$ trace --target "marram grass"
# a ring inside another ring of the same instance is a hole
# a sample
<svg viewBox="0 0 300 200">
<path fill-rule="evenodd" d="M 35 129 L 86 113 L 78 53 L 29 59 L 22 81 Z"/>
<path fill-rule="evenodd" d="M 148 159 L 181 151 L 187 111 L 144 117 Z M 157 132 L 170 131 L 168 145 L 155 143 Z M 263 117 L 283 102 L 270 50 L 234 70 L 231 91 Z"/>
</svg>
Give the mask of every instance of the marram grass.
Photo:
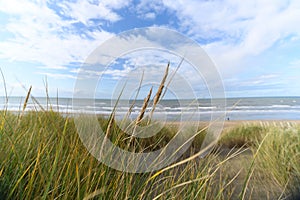
<svg viewBox="0 0 300 200">
<path fill-rule="evenodd" d="M 188 150 L 174 163 L 160 170 L 147 173 L 126 173 L 109 168 L 90 155 L 83 145 L 76 131 L 73 118 L 63 116 L 56 112 L 51 111 L 51 105 L 45 109 L 31 96 L 41 111 L 25 111 L 31 91 L 30 86 L 22 111 L 18 114 L 12 114 L 5 109 L 0 112 L 0 199 L 106 199 L 221 199 L 297 199 L 297 194 L 300 194 L 300 128 L 295 125 L 269 125 L 264 123 L 240 126 L 224 132 L 212 151 L 203 158 L 199 157 L 202 143 L 206 135 L 206 127 L 201 127 L 197 131 L 191 125 L 190 129 L 197 133 Z M 168 123 L 154 136 L 145 139 L 129 136 L 118 127 L 113 112 L 108 119 L 99 117 L 98 121 L 107 137 L 116 145 L 126 150 L 134 152 L 148 152 L 163 148 L 175 136 L 178 131 L 176 124 Z M 139 115 L 133 124 L 129 124 L 128 129 L 135 133 L 137 126 L 144 126 L 149 124 L 156 105 L 164 95 L 169 67 L 169 63 L 159 87 L 154 97 L 150 117 L 145 119 L 144 114 L 151 98 L 152 88 Z M 143 76 L 139 84 L 142 85 Z M 120 123 L 127 123 L 125 119 Z M 181 149 L 174 149 L 175 153 Z"/>
<path fill-rule="evenodd" d="M 256 199 L 260 197 L 264 199 L 292 198 L 299 191 L 300 181 L 300 128 L 296 126 L 288 128 L 271 126 L 249 125 L 235 128 L 224 134 L 217 146 L 215 151 L 204 158 L 196 158 L 165 171 L 154 177 L 157 172 L 134 174 L 117 171 L 102 164 L 89 154 L 81 142 L 76 132 L 73 118 L 63 117 L 57 113 L 50 111 L 44 111 L 38 112 L 32 111 L 20 116 L 3 110 L 0 114 L 1 123 L 0 132 L 0 199 Z M 136 141 L 140 148 L 145 148 L 149 151 L 164 146 L 176 132 L 176 127 L 171 124 L 167 124 L 158 135 L 146 140 Z M 98 118 L 103 127 L 109 128 L 110 140 L 122 147 L 127 148 L 126 138 L 114 123 L 103 118 Z M 192 146 L 183 157 L 188 157 L 199 148 L 204 137 L 200 134 L 192 144 Z M 228 149 L 228 153 L 224 153 L 224 149 Z M 237 142 L 236 147 L 233 142 Z"/>
</svg>

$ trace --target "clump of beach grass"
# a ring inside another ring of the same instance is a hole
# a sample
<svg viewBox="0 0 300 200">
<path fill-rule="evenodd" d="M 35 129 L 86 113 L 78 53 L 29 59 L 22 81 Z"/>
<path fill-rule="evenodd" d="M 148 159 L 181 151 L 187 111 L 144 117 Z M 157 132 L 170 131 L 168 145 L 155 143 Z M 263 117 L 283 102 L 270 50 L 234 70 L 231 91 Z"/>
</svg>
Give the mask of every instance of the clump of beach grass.
<svg viewBox="0 0 300 200">
<path fill-rule="evenodd" d="M 227 147 L 230 148 L 237 147 L 235 148 L 244 147 L 248 147 L 253 146 L 256 142 L 261 140 L 262 139 L 262 135 L 266 132 L 266 128 L 257 124 L 250 125 L 252 126 L 243 125 L 236 127 L 235 128 L 223 133 L 223 134 L 219 141 L 219 144 Z"/>
<path fill-rule="evenodd" d="M 275 127 L 268 127 L 267 133 L 267 137 L 262 145 L 257 158 L 257 170 L 261 173 L 264 178 L 264 180 L 268 180 L 270 186 L 272 184 L 276 187 L 281 191 L 281 198 L 285 194 L 289 194 L 290 198 L 294 195 L 300 194 L 300 133 L 299 128 L 293 127 L 287 129 Z M 258 140 L 255 145 L 257 146 L 260 142 Z"/>
<path fill-rule="evenodd" d="M 244 176 L 246 177 L 242 184 L 244 184 L 238 197 L 247 199 L 251 197 L 254 199 L 260 198 L 275 199 L 287 198 L 288 199 L 296 199 L 300 193 L 300 129 L 297 124 L 291 125 L 289 121 L 285 123 L 279 122 L 270 123 L 264 122 L 259 122 L 255 123 L 241 125 L 224 132 L 218 143 L 221 147 L 232 148 L 243 148 L 248 150 L 248 152 L 252 152 L 247 156 L 248 162 L 244 169 Z M 237 160 L 233 162 L 237 165 L 241 165 L 240 161 Z M 263 195 L 263 197 L 258 195 L 259 194 Z"/>
</svg>

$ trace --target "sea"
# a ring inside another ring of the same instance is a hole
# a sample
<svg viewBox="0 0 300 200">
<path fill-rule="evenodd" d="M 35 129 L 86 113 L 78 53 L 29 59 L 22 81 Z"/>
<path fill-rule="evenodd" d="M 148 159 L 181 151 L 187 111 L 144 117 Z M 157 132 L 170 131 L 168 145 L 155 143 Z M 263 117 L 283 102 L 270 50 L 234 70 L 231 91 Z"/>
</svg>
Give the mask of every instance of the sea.
<svg viewBox="0 0 300 200">
<path fill-rule="evenodd" d="M 246 98 L 208 99 L 187 100 L 161 100 L 155 108 L 153 117 L 159 120 L 162 119 L 169 121 L 192 120 L 211 121 L 213 114 L 226 120 L 300 120 L 300 97 L 248 97 Z M 87 113 L 108 116 L 114 111 L 117 117 L 121 119 L 129 113 L 129 117 L 134 119 L 139 115 L 144 100 L 120 100 L 98 99 L 83 99 L 61 98 L 56 98 L 30 97 L 27 103 L 24 111 L 37 110 L 53 110 L 61 113 L 65 116 L 81 113 Z M 23 112 L 25 97 L 0 97 L 0 110 L 8 110 L 17 113 Z M 150 102 L 145 114 L 146 115 L 150 113 L 152 108 L 152 102 Z M 182 118 L 183 114 L 185 116 L 197 116 L 190 118 Z"/>
</svg>

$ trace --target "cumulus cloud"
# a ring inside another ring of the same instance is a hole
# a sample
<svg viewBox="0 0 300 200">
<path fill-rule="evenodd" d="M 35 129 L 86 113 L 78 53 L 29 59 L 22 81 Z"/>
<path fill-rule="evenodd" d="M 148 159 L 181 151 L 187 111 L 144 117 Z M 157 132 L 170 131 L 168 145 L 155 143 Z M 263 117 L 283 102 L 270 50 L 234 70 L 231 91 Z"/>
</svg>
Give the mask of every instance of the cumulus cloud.
<svg viewBox="0 0 300 200">
<path fill-rule="evenodd" d="M 77 77 L 73 75 L 69 74 L 54 73 L 44 72 L 37 72 L 37 74 L 46 75 L 44 76 L 49 77 L 57 79 L 66 79 L 64 78 L 72 79 L 76 79 Z"/>
<path fill-rule="evenodd" d="M 63 8 L 63 13 L 64 15 L 72 18 L 77 21 L 81 22 L 87 25 L 90 21 L 92 19 L 96 19 L 107 20 L 111 22 L 115 22 L 121 19 L 121 17 L 117 13 L 112 10 L 115 9 L 119 9 L 129 4 L 129 1 L 125 1 L 116 0 L 112 1 L 78 1 L 62 3 L 58 4 Z"/>
<path fill-rule="evenodd" d="M 4 41 L 0 41 L 0 59 L 8 59 L 12 61 L 23 61 L 37 63 L 48 68 L 58 69 L 62 69 L 71 62 L 81 62 L 101 43 L 115 34 L 103 30 L 100 26 L 96 29 L 90 29 L 87 26 L 80 34 L 71 30 L 75 30 L 74 23 L 79 22 L 86 23 L 93 18 L 100 18 L 104 20 L 113 21 L 118 20 L 117 16 L 111 9 L 127 4 L 120 4 L 116 1 L 108 6 L 106 2 L 96 5 L 86 1 L 81 1 L 76 3 L 62 2 L 59 5 L 63 7 L 63 11 L 70 8 L 68 12 L 60 14 L 69 14 L 65 16 L 58 15 L 56 11 L 50 8 L 48 2 L 44 1 L 38 3 L 24 0 L 18 1 L 0 1 L 0 11 L 11 16 L 4 27 L 12 36 Z M 71 18 L 64 18 L 69 16 Z"/>
<path fill-rule="evenodd" d="M 243 59 L 248 56 L 254 56 L 259 54 L 271 47 L 278 41 L 292 35 L 300 36 L 300 27 L 296 25 L 300 15 L 300 5 L 296 0 L 292 1 L 272 1 L 268 0 L 260 1 L 256 0 L 236 1 L 227 0 L 223 1 L 198 1 L 194 0 L 182 1 L 176 1 L 164 0 L 163 3 L 170 9 L 175 11 L 180 23 L 181 30 L 187 32 L 188 35 L 200 41 L 204 41 L 203 46 L 222 70 L 240 66 Z"/>
</svg>

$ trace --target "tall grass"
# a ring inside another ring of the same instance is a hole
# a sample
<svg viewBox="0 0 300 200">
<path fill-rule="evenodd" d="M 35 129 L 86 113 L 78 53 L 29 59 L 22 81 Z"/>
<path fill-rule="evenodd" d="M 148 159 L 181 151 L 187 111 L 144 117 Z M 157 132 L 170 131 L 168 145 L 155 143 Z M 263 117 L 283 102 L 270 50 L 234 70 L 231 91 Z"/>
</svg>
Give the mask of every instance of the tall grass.
<svg viewBox="0 0 300 200">
<path fill-rule="evenodd" d="M 261 149 L 258 154 L 257 169 L 267 180 L 265 183 L 269 182 L 268 184 L 278 188 L 282 191 L 282 197 L 284 193 L 294 194 L 295 193 L 300 194 L 300 129 L 298 128 L 291 127 L 287 129 L 275 127 L 271 127 L 267 130 L 268 134 L 264 143 L 262 144 Z M 256 145 L 260 142 L 257 140 Z"/>
<path fill-rule="evenodd" d="M 30 88 L 22 110 L 20 114 L 13 114 L 5 110 L 0 112 L 0 199 L 158 199 L 275 199 L 282 198 L 295 199 L 300 189 L 300 128 L 295 125 L 282 126 L 254 124 L 241 126 L 225 131 L 212 152 L 203 158 L 194 155 L 199 151 L 206 135 L 205 126 L 199 129 L 189 149 L 174 164 L 159 171 L 144 173 L 128 173 L 115 170 L 106 166 L 90 155 L 82 143 L 76 131 L 74 119 L 60 114 L 51 110 L 45 109 L 38 111 L 25 111 L 27 102 L 31 92 Z M 141 152 L 153 151 L 164 147 L 179 132 L 176 124 L 168 123 L 154 136 L 147 138 L 135 138 L 132 144 L 132 138 L 119 128 L 113 114 L 108 119 L 99 117 L 98 121 L 109 139 L 117 146 L 135 152 Z M 151 96 L 152 90 L 145 100 L 145 106 L 134 123 L 134 127 L 147 125 L 152 116 L 147 120 L 143 120 L 145 111 Z M 167 67 L 161 86 L 155 96 L 154 104 L 156 105 L 163 91 L 168 71 Z M 38 107 L 42 106 L 36 102 Z"/>
<path fill-rule="evenodd" d="M 237 127 L 224 134 L 219 143 L 222 147 L 232 148 L 235 147 L 247 147 L 252 152 L 251 161 L 246 172 L 246 178 L 243 184 L 248 184 L 242 188 L 244 192 L 253 190 L 254 199 L 259 197 L 256 193 L 265 193 L 265 198 L 288 199 L 298 199 L 300 194 L 300 129 L 299 124 L 292 124 L 289 122 L 275 122 L 271 123 L 267 122 L 254 123 Z"/>
<path fill-rule="evenodd" d="M 288 130 L 272 126 L 258 130 L 257 126 L 252 126 L 234 129 L 226 133 L 227 141 L 232 133 L 235 139 L 241 138 L 248 144 L 247 148 L 236 149 L 224 155 L 222 151 L 228 142 L 224 139 L 220 141 L 222 148 L 214 152 L 203 159 L 197 158 L 186 163 L 165 171 L 153 179 L 155 172 L 151 173 L 131 174 L 114 170 L 100 163 L 88 153 L 77 135 L 73 119 L 65 117 L 52 111 L 28 112 L 20 119 L 14 114 L 1 112 L 1 118 L 5 122 L 0 134 L 0 193 L 1 199 L 84 199 L 92 199 L 96 197 L 100 199 L 196 199 L 224 199 L 239 198 L 242 191 L 245 191 L 244 199 L 254 198 L 267 193 L 270 199 L 289 197 L 299 191 L 300 175 L 300 129 L 295 127 Z M 140 141 L 140 145 L 151 150 L 165 145 L 177 128 L 168 124 L 156 137 L 151 138 L 144 142 Z M 108 120 L 99 117 L 99 122 L 110 129 L 111 139 L 123 146 L 121 137 L 113 134 L 117 128 L 116 124 L 111 125 Z M 247 177 L 253 158 L 252 154 L 238 153 L 243 150 L 249 149 L 255 152 L 260 144 L 261 146 L 254 161 L 253 169 L 249 177 L 249 183 L 241 188 Z M 247 139 L 243 136 L 245 131 L 255 136 L 257 129 L 262 137 L 268 134 L 262 144 L 261 137 Z M 192 152 L 201 145 L 201 138 L 196 139 L 188 152 Z"/>
<path fill-rule="evenodd" d="M 153 198 L 163 192 L 165 192 L 164 197 L 173 197 L 183 193 L 178 193 L 178 191 L 188 187 L 190 192 L 183 195 L 196 196 L 197 192 L 203 194 L 206 188 L 207 193 L 212 191 L 208 188 L 211 184 L 207 179 L 213 175 L 217 169 L 212 163 L 214 155 L 206 160 L 191 162 L 184 167 L 171 170 L 148 182 L 147 181 L 152 173 L 138 174 L 132 174 L 121 172 L 111 169 L 100 163 L 87 152 L 76 133 L 74 122 L 71 118 L 64 118 L 57 113 L 51 111 L 45 112 L 29 112 L 21 118 L 18 124 L 18 117 L 14 115 L 7 115 L 5 120 L 5 125 L 0 134 L 0 164 L 1 162 L 0 191 L 1 199 L 32 199 L 36 198 L 51 199 L 81 199 L 85 197 L 97 196 L 101 199 L 138 199 Z M 180 187 L 178 185 L 186 181 L 191 181 Z M 198 166 L 203 164 L 203 168 Z M 166 192 L 167 187 L 170 191 Z"/>
</svg>

